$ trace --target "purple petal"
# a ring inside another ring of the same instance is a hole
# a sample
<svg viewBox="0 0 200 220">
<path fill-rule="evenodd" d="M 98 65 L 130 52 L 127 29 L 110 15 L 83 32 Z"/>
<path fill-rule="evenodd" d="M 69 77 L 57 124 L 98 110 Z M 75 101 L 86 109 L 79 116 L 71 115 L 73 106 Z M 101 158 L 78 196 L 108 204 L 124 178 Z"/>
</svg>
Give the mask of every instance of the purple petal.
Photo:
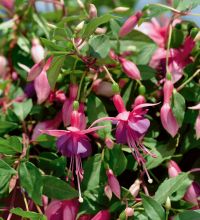
<svg viewBox="0 0 200 220">
<path fill-rule="evenodd" d="M 150 125 L 150 121 L 147 119 L 140 119 L 142 120 L 138 120 L 135 122 L 128 121 L 128 125 L 135 131 L 141 134 L 144 134 L 148 129 Z"/>
<path fill-rule="evenodd" d="M 115 137 L 116 135 L 116 141 L 117 143 L 126 144 L 127 142 L 126 132 L 127 128 L 127 122 L 119 122 L 117 125 L 116 132 Z"/>
</svg>

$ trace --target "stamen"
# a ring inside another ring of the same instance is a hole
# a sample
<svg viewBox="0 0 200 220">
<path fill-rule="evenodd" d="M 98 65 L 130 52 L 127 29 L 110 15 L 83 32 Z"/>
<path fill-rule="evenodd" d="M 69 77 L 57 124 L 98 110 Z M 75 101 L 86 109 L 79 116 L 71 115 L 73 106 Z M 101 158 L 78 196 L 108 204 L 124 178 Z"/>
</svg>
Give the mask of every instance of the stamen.
<svg viewBox="0 0 200 220">
<path fill-rule="evenodd" d="M 153 178 L 152 180 L 149 174 L 147 169 L 143 163 L 143 168 L 146 174 L 148 179 L 148 183 L 152 184 L 153 182 Z"/>
<path fill-rule="evenodd" d="M 78 156 L 77 155 L 75 159 L 76 161 L 76 171 L 77 181 L 78 187 L 79 199 L 78 200 L 81 204 L 83 201 L 83 199 L 81 194 L 80 181 L 81 176 L 82 176 L 80 172 L 80 162 L 79 164 L 80 160 L 80 157 Z"/>
</svg>

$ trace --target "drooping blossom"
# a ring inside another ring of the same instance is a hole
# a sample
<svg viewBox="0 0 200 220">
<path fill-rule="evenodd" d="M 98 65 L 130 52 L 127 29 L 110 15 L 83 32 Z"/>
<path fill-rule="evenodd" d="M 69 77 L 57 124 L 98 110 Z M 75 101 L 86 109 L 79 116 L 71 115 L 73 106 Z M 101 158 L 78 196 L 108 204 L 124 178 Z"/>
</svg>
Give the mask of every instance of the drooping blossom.
<svg viewBox="0 0 200 220">
<path fill-rule="evenodd" d="M 87 157 L 91 154 L 92 150 L 90 142 L 90 140 L 87 135 L 89 133 L 93 132 L 102 128 L 105 126 L 90 127 L 86 130 L 86 123 L 85 116 L 83 112 L 78 112 L 78 110 L 77 109 L 72 111 L 71 116 L 71 126 L 66 128 L 68 129 L 66 130 L 41 130 L 41 132 L 49 135 L 57 137 L 57 141 L 56 143 L 58 151 L 63 155 L 71 158 L 69 170 L 72 174 L 73 177 L 74 169 L 76 174 L 79 194 L 79 202 L 80 202 L 84 201 L 81 195 L 80 182 L 83 178 L 83 171 L 82 167 L 81 158 L 83 158 Z"/>
<path fill-rule="evenodd" d="M 77 212 L 78 214 L 79 205 L 78 201 L 74 199 L 75 200 L 53 200 L 47 207 L 45 211 L 45 215 L 47 216 L 47 220 L 76 220 Z"/>
<path fill-rule="evenodd" d="M 119 114 L 116 116 L 117 124 L 116 133 L 115 138 L 116 136 L 116 142 L 122 144 L 128 144 L 131 150 L 131 152 L 134 157 L 138 163 L 138 164 L 142 166 L 147 175 L 148 179 L 148 180 L 151 184 L 152 181 L 145 166 L 145 162 L 146 162 L 144 158 L 140 152 L 141 151 L 145 154 L 152 155 L 150 156 L 155 157 L 155 155 L 150 152 L 142 143 L 142 140 L 148 130 L 148 129 L 150 125 L 150 121 L 146 118 L 144 116 L 147 112 L 147 110 L 143 110 L 144 107 L 152 106 L 156 104 L 143 103 L 145 104 L 136 105 L 131 112 L 126 110 L 124 103 L 121 96 L 117 94 L 113 96 L 113 101 L 115 106 Z"/>
<path fill-rule="evenodd" d="M 200 203 L 199 199 L 200 195 L 200 185 L 196 182 L 193 181 L 186 191 L 184 196 L 183 198 L 184 200 L 189 202 L 195 205 L 191 208 L 194 209 L 199 209 L 200 207 Z M 170 160 L 168 164 L 168 174 L 170 178 L 173 177 L 178 176 L 181 171 L 180 167 L 178 165 L 175 161 L 171 160 Z"/>
<path fill-rule="evenodd" d="M 190 37 L 187 37 L 181 47 L 177 49 L 171 48 L 168 55 L 169 59 L 168 68 L 170 72 L 172 75 L 172 79 L 173 83 L 175 83 L 182 78 L 183 74 L 183 70 L 188 64 L 192 62 L 192 60 L 190 56 L 190 54 L 195 45 L 195 44 L 194 40 Z M 166 61 L 167 51 L 163 48 L 158 48 L 153 55 L 151 60 L 149 64 L 152 68 L 156 68 L 157 69 L 161 68 L 162 73 L 163 72 L 166 72 L 165 65 Z"/>
<path fill-rule="evenodd" d="M 141 78 L 140 72 L 137 67 L 133 62 L 121 57 L 119 57 L 119 61 L 121 64 L 123 70 L 126 75 L 132 79 L 138 80 L 142 79 Z"/>
<path fill-rule="evenodd" d="M 141 11 L 139 11 L 137 12 L 126 20 L 122 27 L 120 28 L 119 35 L 120 37 L 124 37 L 125 36 L 133 30 L 133 29 L 137 24 L 139 20 L 142 15 Z"/>
<path fill-rule="evenodd" d="M 166 80 L 164 84 L 163 91 L 164 98 L 164 102 L 161 108 L 160 112 L 160 116 L 162 124 L 165 130 L 173 137 L 176 135 L 179 129 L 179 125 L 172 111 L 170 104 L 170 99 L 171 99 L 174 87 L 172 81 L 168 80 Z"/>
<path fill-rule="evenodd" d="M 108 178 L 108 184 L 110 187 L 110 188 L 115 195 L 116 197 L 120 199 L 121 197 L 121 190 L 119 182 L 111 169 L 108 169 L 106 172 L 106 174 Z"/>
<path fill-rule="evenodd" d="M 62 121 L 62 112 L 59 112 L 55 117 L 55 118 L 41 122 L 38 123 L 34 128 L 32 136 L 32 139 L 34 142 L 41 133 L 40 130 L 47 130 L 54 129 L 58 128 Z"/>
<path fill-rule="evenodd" d="M 189 107 L 189 109 L 195 110 L 199 110 L 199 113 L 196 119 L 195 125 L 196 137 L 198 140 L 200 137 L 200 103 L 192 107 Z"/>
<path fill-rule="evenodd" d="M 91 220 L 110 220 L 111 219 L 111 215 L 108 210 L 102 210 L 98 212 Z"/>
</svg>

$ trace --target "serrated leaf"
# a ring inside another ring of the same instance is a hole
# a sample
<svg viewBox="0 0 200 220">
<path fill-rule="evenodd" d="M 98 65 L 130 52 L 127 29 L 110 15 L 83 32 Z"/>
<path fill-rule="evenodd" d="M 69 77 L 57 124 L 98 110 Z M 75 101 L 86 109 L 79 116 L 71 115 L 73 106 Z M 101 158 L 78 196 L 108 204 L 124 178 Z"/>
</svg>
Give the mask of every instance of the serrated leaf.
<svg viewBox="0 0 200 220">
<path fill-rule="evenodd" d="M 19 169 L 19 174 L 20 184 L 26 191 L 30 197 L 31 198 L 32 198 L 34 202 L 40 205 L 42 205 L 41 199 L 43 186 L 43 183 L 41 174 L 37 167 L 33 164 L 29 162 L 23 162 L 25 163 L 21 163 Z"/>
<path fill-rule="evenodd" d="M 55 56 L 52 61 L 51 64 L 50 68 L 48 69 L 47 74 L 48 80 L 51 88 L 54 89 L 56 82 L 57 79 L 61 69 L 63 65 L 65 60 L 65 56 Z"/>
<path fill-rule="evenodd" d="M 174 90 L 171 103 L 173 113 L 180 127 L 182 124 L 184 119 L 185 111 L 185 100 L 183 96 L 175 90 Z"/>
<path fill-rule="evenodd" d="M 44 184 L 43 193 L 49 197 L 50 198 L 54 199 L 65 200 L 72 199 L 78 197 L 78 192 L 67 183 L 64 181 L 56 177 L 52 176 L 43 176 L 43 180 Z"/>
<path fill-rule="evenodd" d="M 165 220 L 165 212 L 162 206 L 156 201 L 152 198 L 141 193 L 142 203 L 147 216 L 151 219 L 161 220 Z"/>
<path fill-rule="evenodd" d="M 14 103 L 13 104 L 13 111 L 18 117 L 22 122 L 26 117 L 27 117 L 30 112 L 32 108 L 33 104 L 31 99 L 30 99 L 26 100 L 27 101 L 16 103 L 18 102 Z"/>
<path fill-rule="evenodd" d="M 182 187 L 188 179 L 188 173 L 182 173 L 177 176 L 172 178 L 170 178 L 161 183 L 161 184 L 157 190 L 154 198 L 157 202 L 161 204 L 165 202 L 167 199 L 167 197 L 169 197 L 175 192 L 182 188 Z"/>
</svg>

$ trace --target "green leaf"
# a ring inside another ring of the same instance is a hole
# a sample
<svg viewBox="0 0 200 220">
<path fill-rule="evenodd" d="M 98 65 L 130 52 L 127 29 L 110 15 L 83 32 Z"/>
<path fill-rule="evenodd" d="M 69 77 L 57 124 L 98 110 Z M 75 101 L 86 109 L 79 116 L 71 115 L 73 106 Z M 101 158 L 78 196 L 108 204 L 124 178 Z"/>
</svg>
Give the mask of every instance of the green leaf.
<svg viewBox="0 0 200 220">
<path fill-rule="evenodd" d="M 53 36 L 55 40 L 65 41 L 72 37 L 73 35 L 70 29 L 66 27 L 65 29 L 63 28 L 56 28 L 54 31 L 54 32 Z"/>
<path fill-rule="evenodd" d="M 65 200 L 72 199 L 78 197 L 78 192 L 67 183 L 64 181 L 60 179 L 53 176 L 43 176 L 44 187 L 43 190 L 43 194 L 47 195 L 50 198 L 54 199 Z"/>
<path fill-rule="evenodd" d="M 101 154 L 97 154 L 92 157 L 88 158 L 85 162 L 83 166 L 84 172 L 84 178 L 82 184 L 82 188 L 87 189 L 93 189 L 97 186 L 101 184 L 100 183 L 105 181 L 105 171 L 102 162 Z"/>
<path fill-rule="evenodd" d="M 16 172 L 15 169 L 14 169 L 8 165 L 5 161 L 1 159 L 0 162 L 0 176 L 8 175 L 12 175 L 17 173 Z"/>
<path fill-rule="evenodd" d="M 56 82 L 57 79 L 61 69 L 63 65 L 65 60 L 65 56 L 55 56 L 52 61 L 51 65 L 47 72 L 47 75 L 49 83 L 52 89 L 54 89 Z"/>
<path fill-rule="evenodd" d="M 109 22 L 111 18 L 116 18 L 116 17 L 110 14 L 106 14 L 104 15 L 103 15 L 99 17 L 93 19 L 87 24 L 85 29 L 82 35 L 82 39 L 83 37 L 84 39 L 89 37 L 96 29 L 97 27 L 105 23 Z"/>
<path fill-rule="evenodd" d="M 161 204 L 165 202 L 167 199 L 167 197 L 169 197 L 175 192 L 176 192 L 183 187 L 184 184 L 185 186 L 185 181 L 188 181 L 188 173 L 182 173 L 177 176 L 172 178 L 170 178 L 161 183 L 161 184 L 157 190 L 154 197 L 157 202 Z"/>
<path fill-rule="evenodd" d="M 186 0 L 183 0 L 179 1 L 177 6 L 176 9 L 182 11 L 190 10 L 198 6 L 199 4 L 200 6 L 200 1 L 198 0 L 192 0 L 190 1 Z"/>
<path fill-rule="evenodd" d="M 91 38 L 90 39 L 88 43 L 89 45 L 89 52 L 90 56 L 97 58 L 106 58 L 110 50 L 111 44 L 110 45 L 109 37 L 107 36 L 101 35 L 99 36 L 95 36 Z"/>
<path fill-rule="evenodd" d="M 120 175 L 126 168 L 127 162 L 127 160 L 120 146 L 121 145 L 115 145 L 112 150 L 105 149 L 108 151 L 107 160 L 108 160 L 107 162 L 109 163 L 109 167 L 113 170 L 116 176 Z M 106 156 L 106 153 L 105 154 Z"/>
<path fill-rule="evenodd" d="M 18 137 L 13 136 L 6 139 L 0 138 L 0 153 L 8 154 L 13 155 L 11 154 L 21 153 L 22 151 L 22 145 Z"/>
<path fill-rule="evenodd" d="M 151 219 L 161 220 L 165 220 L 165 212 L 162 206 L 156 201 L 152 198 L 141 193 L 142 203 L 147 216 Z"/>
<path fill-rule="evenodd" d="M 20 164 L 19 171 L 20 184 L 26 191 L 30 197 L 31 198 L 35 201 L 34 202 L 40 205 L 42 205 L 41 199 L 43 186 L 43 183 L 41 174 L 37 167 L 33 164 L 29 162 L 25 162 Z"/>
<path fill-rule="evenodd" d="M 142 81 L 143 80 L 147 80 L 151 79 L 155 76 L 156 72 L 154 69 L 146 65 L 139 65 L 137 66 L 141 74 Z"/>
<path fill-rule="evenodd" d="M 112 19 L 110 21 L 110 26 L 112 33 L 113 36 L 117 39 L 118 39 L 119 35 L 120 26 L 116 20 Z"/>
<path fill-rule="evenodd" d="M 9 19 L 11 20 L 8 20 L 0 24 L 0 30 L 3 31 L 1 30 L 5 31 L 3 30 L 8 30 L 8 29 L 13 27 L 14 23 L 14 19 Z"/>
<path fill-rule="evenodd" d="M 27 218 L 33 220 L 47 220 L 47 217 L 41 214 L 35 212 L 29 211 L 24 211 L 23 209 L 19 208 L 14 208 L 10 210 L 10 212 L 16 215 L 23 217 L 23 218 Z"/>
<path fill-rule="evenodd" d="M 16 129 L 17 127 L 18 129 L 18 124 L 12 122 L 1 120 L 0 121 L 0 134 L 8 133 L 9 132 Z"/>
<path fill-rule="evenodd" d="M 27 99 L 29 100 L 23 101 L 25 102 L 13 103 L 13 111 L 18 117 L 22 122 L 26 117 L 27 117 L 30 112 L 32 108 L 33 104 L 31 99 Z"/>
<path fill-rule="evenodd" d="M 170 47 L 174 48 L 178 48 L 182 45 L 184 38 L 184 36 L 183 31 L 178 29 L 174 28 L 172 32 L 171 43 L 170 42 Z"/>
<path fill-rule="evenodd" d="M 50 40 L 44 38 L 40 38 L 42 42 L 47 49 L 51 51 L 66 51 L 66 48 L 58 45 L 58 44 L 55 43 Z"/>
<path fill-rule="evenodd" d="M 185 111 L 185 100 L 183 96 L 175 90 L 174 89 L 171 103 L 173 113 L 179 125 L 180 126 L 181 126 L 184 119 Z"/>
<path fill-rule="evenodd" d="M 174 220 L 199 220 L 200 218 L 200 210 L 196 210 L 192 211 L 185 211 L 176 216 L 175 216 Z"/>
</svg>

